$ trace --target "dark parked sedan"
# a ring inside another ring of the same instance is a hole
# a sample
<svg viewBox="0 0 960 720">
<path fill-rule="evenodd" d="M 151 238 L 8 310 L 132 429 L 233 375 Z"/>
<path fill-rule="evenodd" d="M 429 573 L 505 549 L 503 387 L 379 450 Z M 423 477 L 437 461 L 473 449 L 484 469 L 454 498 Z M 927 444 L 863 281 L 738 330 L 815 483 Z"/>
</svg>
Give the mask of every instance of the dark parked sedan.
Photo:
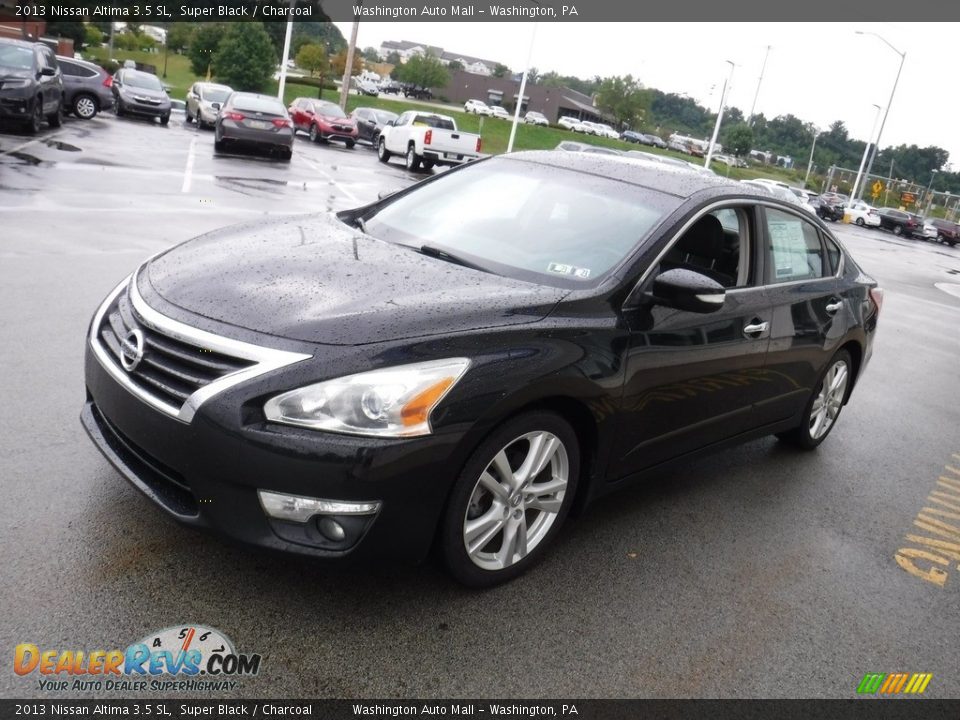
<svg viewBox="0 0 960 720">
<path fill-rule="evenodd" d="M 390 122 L 394 121 L 399 117 L 396 113 L 375 108 L 363 107 L 358 107 L 351 112 L 350 117 L 355 121 L 358 132 L 358 140 L 366 141 L 375 146 L 381 130 Z"/>
<path fill-rule="evenodd" d="M 129 68 L 124 68 L 117 71 L 113 78 L 112 89 L 116 104 L 115 111 L 118 116 L 129 114 L 161 119 L 161 124 L 166 125 L 170 122 L 171 102 L 160 80 L 153 74 Z"/>
<path fill-rule="evenodd" d="M 45 118 L 51 127 L 60 127 L 62 120 L 63 82 L 61 72 L 54 54 L 49 48 L 42 44 L 4 38 L 0 38 L 0 120 L 11 120 L 25 126 L 29 133 L 39 133 Z"/>
<path fill-rule="evenodd" d="M 284 105 L 274 96 L 240 92 L 233 92 L 222 106 L 215 122 L 215 138 L 214 147 L 217 152 L 222 152 L 231 146 L 246 146 L 276 154 L 285 162 L 291 159 L 294 140 L 294 127 Z"/>
<path fill-rule="evenodd" d="M 93 317 L 86 348 L 86 400 L 81 419 L 94 443 L 125 478 L 172 517 L 255 545 L 324 558 L 373 557 L 422 560 L 435 543 L 453 576 L 481 587 L 517 576 L 544 554 L 571 509 L 699 453 L 772 433 L 802 448 L 814 449 L 829 435 L 870 358 L 882 294 L 825 227 L 802 209 L 722 178 L 624 159 L 579 153 L 530 152 L 474 162 L 353 211 L 242 226 L 198 237 L 150 259 L 108 295 Z"/>
<path fill-rule="evenodd" d="M 62 72 L 64 88 L 64 107 L 79 119 L 88 120 L 94 118 L 99 112 L 112 109 L 115 101 L 112 90 L 113 78 L 106 70 L 93 63 L 66 57 L 57 56 L 57 60 Z"/>
</svg>

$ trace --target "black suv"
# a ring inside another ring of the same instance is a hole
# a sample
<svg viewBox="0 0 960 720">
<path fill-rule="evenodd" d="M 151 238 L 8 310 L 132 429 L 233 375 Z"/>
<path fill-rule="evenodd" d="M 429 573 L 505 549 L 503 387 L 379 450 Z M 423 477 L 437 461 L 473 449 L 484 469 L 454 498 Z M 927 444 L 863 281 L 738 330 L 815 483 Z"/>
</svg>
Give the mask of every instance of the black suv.
<svg viewBox="0 0 960 720">
<path fill-rule="evenodd" d="M 60 127 L 62 119 L 63 85 L 60 69 L 53 51 L 43 44 L 11 39 L 0 38 L 0 119 L 10 119 L 25 125 L 30 133 L 39 132 L 45 117 L 52 127 Z"/>
<path fill-rule="evenodd" d="M 884 229 L 892 231 L 895 235 L 905 235 L 909 237 L 918 229 L 922 231 L 922 221 L 918 222 L 915 216 L 905 212 L 891 208 L 881 208 L 879 214 L 881 223 L 880 227 Z"/>
</svg>

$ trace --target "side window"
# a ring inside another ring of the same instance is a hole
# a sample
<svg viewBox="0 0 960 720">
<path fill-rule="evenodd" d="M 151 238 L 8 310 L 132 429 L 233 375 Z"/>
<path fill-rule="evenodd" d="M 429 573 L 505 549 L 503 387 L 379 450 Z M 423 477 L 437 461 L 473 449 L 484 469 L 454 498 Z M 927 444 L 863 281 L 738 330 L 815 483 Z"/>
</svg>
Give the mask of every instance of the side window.
<svg viewBox="0 0 960 720">
<path fill-rule="evenodd" d="M 754 284 L 752 265 L 750 215 L 746 207 L 738 206 L 716 209 L 701 217 L 677 240 L 664 257 L 661 266 L 661 272 L 676 268 L 691 269 L 712 278 L 727 288 L 748 287 Z"/>
<path fill-rule="evenodd" d="M 81 72 L 81 68 L 72 63 L 64 62 L 60 62 L 60 67 L 64 76 L 82 77 L 87 75 Z"/>
<path fill-rule="evenodd" d="M 831 275 L 830 263 L 826 260 L 818 231 L 812 224 L 793 214 L 771 208 L 766 208 L 766 223 L 771 263 L 771 268 L 767 278 L 770 283 L 777 283 L 819 278 Z"/>
<path fill-rule="evenodd" d="M 826 236 L 823 236 L 823 241 L 826 248 L 827 258 L 829 262 L 829 268 L 830 274 L 835 274 L 839 271 L 841 258 L 841 253 L 840 249 L 835 242 Z"/>
</svg>

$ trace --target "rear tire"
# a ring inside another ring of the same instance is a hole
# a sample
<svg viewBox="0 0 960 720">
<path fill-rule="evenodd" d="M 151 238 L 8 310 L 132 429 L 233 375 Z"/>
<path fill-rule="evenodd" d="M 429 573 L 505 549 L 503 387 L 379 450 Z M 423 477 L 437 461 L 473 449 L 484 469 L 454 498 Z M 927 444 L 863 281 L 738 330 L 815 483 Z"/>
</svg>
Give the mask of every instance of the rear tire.
<svg viewBox="0 0 960 720">
<path fill-rule="evenodd" d="M 431 171 L 435 166 L 435 161 L 431 160 L 423 160 L 421 164 L 423 169 L 426 171 Z"/>
<path fill-rule="evenodd" d="M 865 225 L 865 221 L 861 218 L 857 218 L 855 222 L 859 227 L 863 227 Z"/>
<path fill-rule="evenodd" d="M 115 114 L 119 117 L 124 116 L 126 111 L 122 102 L 118 99 L 115 111 Z"/>
<path fill-rule="evenodd" d="M 579 441 L 571 426 L 560 416 L 552 412 L 532 411 L 518 416 L 504 423 L 475 448 L 455 483 L 442 518 L 439 540 L 441 552 L 447 569 L 459 582 L 472 587 L 489 587 L 515 578 L 540 561 L 562 526 L 575 497 L 580 470 Z"/>
<path fill-rule="evenodd" d="M 413 172 L 419 170 L 421 161 L 415 150 L 415 147 L 412 143 L 408 148 L 405 158 L 405 166 L 408 171 Z"/>
<path fill-rule="evenodd" d="M 898 236 L 902 235 L 903 231 L 902 227 L 896 224 L 893 228 L 893 233 Z"/>
<path fill-rule="evenodd" d="M 792 430 L 776 434 L 780 440 L 805 450 L 812 450 L 822 443 L 831 432 L 848 397 L 851 386 L 853 365 L 850 354 L 845 350 L 840 350 L 833 357 L 821 373 L 815 389 L 806 405 L 800 425 Z"/>
<path fill-rule="evenodd" d="M 383 163 L 387 163 L 391 157 L 391 153 L 387 150 L 385 144 L 385 140 L 381 137 L 380 137 L 377 144 L 377 150 L 378 160 Z"/>
<path fill-rule="evenodd" d="M 292 149 L 287 148 L 282 150 L 279 155 L 281 162 L 288 163 L 292 160 Z"/>
<path fill-rule="evenodd" d="M 84 120 L 89 120 L 94 118 L 97 114 L 99 110 L 98 104 L 95 98 L 88 94 L 80 94 L 75 97 L 72 104 L 72 110 L 74 115 L 78 118 Z"/>
</svg>

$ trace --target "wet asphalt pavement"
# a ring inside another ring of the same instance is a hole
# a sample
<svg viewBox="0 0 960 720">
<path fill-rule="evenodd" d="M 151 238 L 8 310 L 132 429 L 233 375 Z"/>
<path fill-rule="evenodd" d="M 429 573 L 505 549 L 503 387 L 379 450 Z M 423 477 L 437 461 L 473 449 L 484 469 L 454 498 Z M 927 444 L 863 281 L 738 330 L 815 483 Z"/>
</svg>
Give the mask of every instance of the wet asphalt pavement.
<svg viewBox="0 0 960 720">
<path fill-rule="evenodd" d="M 300 138 L 290 165 L 246 157 L 213 157 L 213 134 L 182 123 L 176 114 L 169 127 L 109 115 L 30 138 L 0 129 L 0 286 L 2 290 L 0 405 L 0 475 L 5 497 L 0 509 L 0 649 L 8 659 L 0 668 L 0 696 L 90 697 L 82 692 L 45 695 L 34 676 L 20 678 L 11 671 L 12 648 L 23 641 L 61 650 L 122 649 L 156 629 L 193 622 L 219 628 L 244 652 L 264 655 L 260 674 L 224 697 L 852 697 L 865 672 L 931 672 L 928 697 L 960 697 L 960 557 L 911 555 L 919 576 L 905 571 L 895 559 L 901 548 L 929 549 L 907 535 L 947 539 L 913 525 L 931 494 L 960 481 L 960 249 L 835 224 L 836 233 L 886 291 L 874 357 L 830 439 L 815 453 L 799 453 L 767 438 L 697 461 L 603 501 L 567 526 L 545 563 L 509 585 L 483 593 L 462 589 L 435 566 L 334 568 L 242 548 L 176 525 L 119 477 L 88 441 L 77 419 L 84 397 L 82 361 L 86 324 L 100 300 L 146 256 L 212 228 L 257 217 L 347 208 L 425 176 L 408 174 L 397 161 L 382 166 L 371 149 L 315 146 Z"/>
</svg>

